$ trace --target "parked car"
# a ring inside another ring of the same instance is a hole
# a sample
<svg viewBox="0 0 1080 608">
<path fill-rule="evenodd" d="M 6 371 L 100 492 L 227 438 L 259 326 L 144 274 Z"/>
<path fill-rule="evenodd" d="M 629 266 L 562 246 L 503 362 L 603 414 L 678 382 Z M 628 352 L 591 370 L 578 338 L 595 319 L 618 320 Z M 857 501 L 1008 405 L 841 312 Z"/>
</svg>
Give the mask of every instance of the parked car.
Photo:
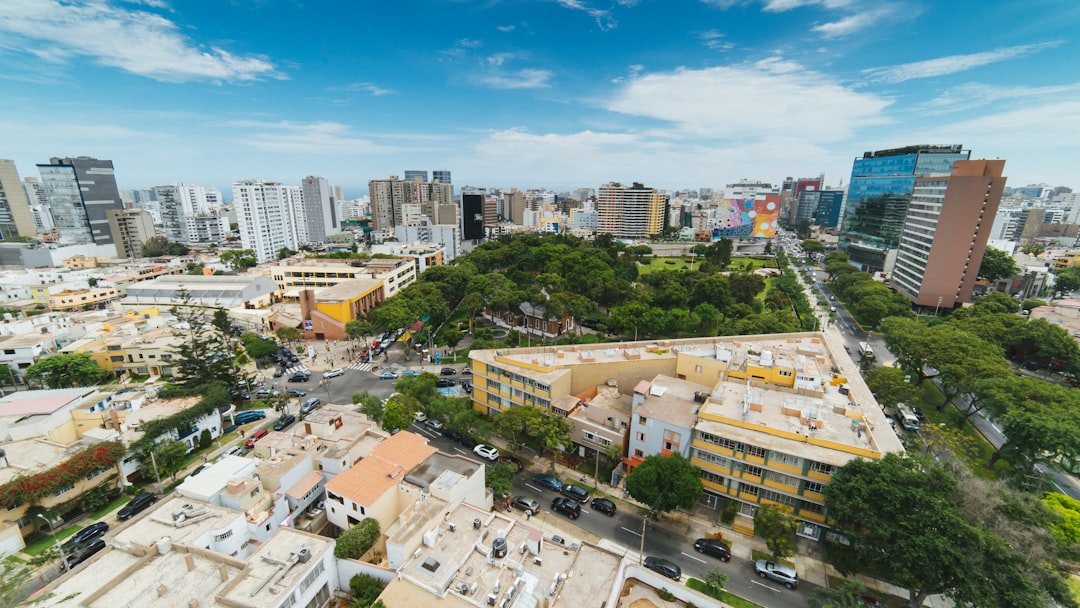
<svg viewBox="0 0 1080 608">
<path fill-rule="evenodd" d="M 513 499 L 511 503 L 514 508 L 529 512 L 534 515 L 540 513 L 540 507 L 537 500 L 521 496 L 518 496 Z"/>
<path fill-rule="evenodd" d="M 580 505 L 571 499 L 560 497 L 556 497 L 553 501 L 551 507 L 553 511 L 565 514 L 571 519 L 577 519 L 580 515 Z"/>
<path fill-rule="evenodd" d="M 420 423 L 421 423 L 427 420 L 427 414 L 421 411 L 414 412 L 414 421 Z"/>
<path fill-rule="evenodd" d="M 441 369 L 441 375 L 446 376 L 452 376 L 457 374 L 457 372 L 454 368 L 450 367 L 445 367 Z"/>
<path fill-rule="evenodd" d="M 697 552 L 719 558 L 722 562 L 728 562 L 731 558 L 731 553 L 729 547 L 721 541 L 707 538 L 700 538 L 694 541 L 694 547 Z"/>
<path fill-rule="evenodd" d="M 479 444 L 475 439 L 468 435 L 463 434 L 458 442 L 464 447 L 470 449 L 474 448 Z"/>
<path fill-rule="evenodd" d="M 558 491 L 562 489 L 562 484 L 560 480 L 554 476 L 549 474 L 535 474 L 532 481 L 539 486 Z"/>
<path fill-rule="evenodd" d="M 441 378 L 437 382 L 437 388 L 444 388 L 456 386 L 457 383 L 452 379 Z"/>
<path fill-rule="evenodd" d="M 308 392 L 302 389 L 293 388 L 289 388 L 285 390 L 287 394 L 300 398 L 305 397 Z"/>
<path fill-rule="evenodd" d="M 614 516 L 616 512 L 617 508 L 614 502 L 608 499 L 602 498 L 594 498 L 591 503 L 592 508 L 609 516 Z"/>
<path fill-rule="evenodd" d="M 305 414 L 309 413 L 317 409 L 321 404 L 321 399 L 317 397 L 313 397 L 306 400 L 302 405 L 300 411 Z"/>
<path fill-rule="evenodd" d="M 64 542 L 62 546 L 63 551 L 69 554 L 73 553 L 89 543 L 102 537 L 108 531 L 109 527 L 108 523 L 104 522 L 95 522 L 77 532 Z"/>
<path fill-rule="evenodd" d="M 307 382 L 310 378 L 310 372 L 304 371 L 296 372 L 287 380 L 290 382 Z"/>
<path fill-rule="evenodd" d="M 420 376 L 422 372 L 417 370 L 407 369 L 402 371 L 401 375 L 404 377 L 416 377 Z"/>
<path fill-rule="evenodd" d="M 470 375 L 472 374 L 471 369 L 467 366 L 465 366 L 461 371 L 462 376 L 463 375 Z"/>
<path fill-rule="evenodd" d="M 291 414 L 286 414 L 280 418 L 275 423 L 273 427 L 275 431 L 282 431 L 296 422 L 296 416 Z"/>
<path fill-rule="evenodd" d="M 236 425 L 245 424 L 259 420 L 265 419 L 266 415 L 265 412 L 254 410 L 247 410 L 235 414 L 234 418 Z"/>
<path fill-rule="evenodd" d="M 441 432 L 442 436 L 461 444 L 462 434 L 452 429 L 448 428 L 444 428 Z"/>
<path fill-rule="evenodd" d="M 911 411 L 916 417 L 919 422 L 924 424 L 928 422 L 928 420 L 923 411 L 917 405 L 913 405 L 909 407 Z"/>
<path fill-rule="evenodd" d="M 467 381 L 463 381 L 461 384 L 462 389 L 467 393 L 471 393 L 473 388 L 471 383 Z"/>
<path fill-rule="evenodd" d="M 432 418 L 428 418 L 423 424 L 428 427 L 436 431 L 441 430 L 444 426 L 442 422 L 436 419 Z"/>
<path fill-rule="evenodd" d="M 117 516 L 119 520 L 124 521 L 130 519 L 156 502 L 157 498 L 154 494 L 146 492 L 142 492 L 137 495 L 122 508 L 118 512 Z"/>
<path fill-rule="evenodd" d="M 391 371 L 384 371 L 379 374 L 379 379 L 397 379 L 398 375 Z"/>
<path fill-rule="evenodd" d="M 473 452 L 477 455 L 490 461 L 496 461 L 499 457 L 499 452 L 495 447 L 484 444 L 478 444 L 473 447 Z"/>
<path fill-rule="evenodd" d="M 275 377 L 280 377 L 284 376 L 285 370 L 282 368 L 276 368 L 273 373 L 274 378 Z"/>
<path fill-rule="evenodd" d="M 761 578 L 768 578 L 783 584 L 789 589 L 795 588 L 798 584 L 799 580 L 796 572 L 792 567 L 762 559 L 756 561 L 754 565 L 755 571 Z"/>
<path fill-rule="evenodd" d="M 647 556 L 644 561 L 644 566 L 667 577 L 677 581 L 681 579 L 681 569 L 677 564 L 665 559 L 653 556 Z"/>
<path fill-rule="evenodd" d="M 334 378 L 340 376 L 344 374 L 344 370 L 341 368 L 334 368 L 323 373 L 324 379 Z"/>
<path fill-rule="evenodd" d="M 249 449 L 254 447 L 255 442 L 268 435 L 270 433 L 265 429 L 259 429 L 252 433 L 244 444 Z"/>
<path fill-rule="evenodd" d="M 280 395 L 280 392 L 275 389 L 259 389 L 256 393 L 257 398 L 266 398 Z"/>
<path fill-rule="evenodd" d="M 61 568 L 68 570 L 72 569 L 98 552 L 106 548 L 107 545 L 103 539 L 97 538 L 79 549 L 73 553 L 65 556 L 65 562 Z"/>
<path fill-rule="evenodd" d="M 242 446 L 236 445 L 238 446 L 233 446 L 224 451 L 218 458 L 219 461 L 229 456 L 239 456 L 243 450 Z"/>
<path fill-rule="evenodd" d="M 564 495 L 578 502 L 583 504 L 588 501 L 589 495 L 588 491 L 580 486 L 570 484 L 562 486 L 560 492 Z"/>
</svg>

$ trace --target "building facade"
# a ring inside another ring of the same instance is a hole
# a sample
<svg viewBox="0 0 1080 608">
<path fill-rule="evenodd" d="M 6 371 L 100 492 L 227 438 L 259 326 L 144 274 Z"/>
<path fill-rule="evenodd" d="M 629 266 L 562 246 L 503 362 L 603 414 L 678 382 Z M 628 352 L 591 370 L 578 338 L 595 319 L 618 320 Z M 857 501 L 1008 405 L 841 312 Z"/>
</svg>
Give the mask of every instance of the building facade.
<svg viewBox="0 0 1080 608">
<path fill-rule="evenodd" d="M 655 188 L 648 188 L 637 182 L 627 187 L 615 181 L 600 187 L 595 207 L 597 214 L 597 234 L 610 234 L 617 238 L 634 239 L 646 239 L 663 231 L 667 215 L 668 197 Z"/>
<path fill-rule="evenodd" d="M 1004 160 L 965 160 L 955 162 L 949 176 L 916 178 L 901 237 L 890 283 L 917 306 L 953 308 L 970 300 L 1006 180 L 1003 174 Z"/>
<path fill-rule="evenodd" d="M 113 241 L 108 224 L 108 211 L 124 209 L 116 182 L 112 161 L 95 159 L 90 157 L 62 158 L 52 157 L 49 164 L 39 164 L 38 168 L 50 207 L 53 220 L 61 238 L 77 243 L 89 243 L 101 245 L 112 245 Z"/>
<path fill-rule="evenodd" d="M 901 148 L 868 152 L 854 161 L 845 204 L 839 247 L 847 253 L 851 262 L 866 272 L 890 272 L 904 224 L 916 177 L 931 175 L 949 175 L 954 161 L 970 159 L 970 151 L 964 150 L 962 145 L 931 146 L 927 145 L 917 145 Z"/>
<path fill-rule="evenodd" d="M 0 159 L 0 239 L 11 240 L 21 237 L 31 237 L 37 234 L 26 191 L 20 179 L 14 162 L 10 160 Z"/>
<path fill-rule="evenodd" d="M 149 212 L 139 209 L 123 209 L 119 210 L 109 210 L 108 215 L 109 228 L 117 251 L 117 257 L 124 258 L 142 257 L 142 245 L 155 235 L 155 230 L 152 218 Z"/>
<path fill-rule="evenodd" d="M 299 246 L 297 235 L 296 221 L 298 216 L 297 209 L 300 204 L 298 190 L 278 182 L 270 182 L 259 180 L 247 180 L 233 183 L 233 197 L 243 247 L 254 251 L 259 264 L 275 260 L 282 247 L 296 251 Z"/>
</svg>

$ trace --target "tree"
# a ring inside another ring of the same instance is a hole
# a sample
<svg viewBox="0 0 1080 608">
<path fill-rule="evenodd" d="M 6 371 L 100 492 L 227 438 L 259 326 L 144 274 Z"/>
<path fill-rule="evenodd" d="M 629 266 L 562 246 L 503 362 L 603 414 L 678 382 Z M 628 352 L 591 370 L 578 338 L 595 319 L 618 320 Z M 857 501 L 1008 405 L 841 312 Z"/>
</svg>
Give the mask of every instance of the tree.
<svg viewBox="0 0 1080 608">
<path fill-rule="evenodd" d="M 169 478 L 175 481 L 176 474 L 183 469 L 186 463 L 188 446 L 184 443 L 173 439 L 167 439 L 157 442 L 151 447 L 150 452 L 144 453 L 140 458 L 140 469 L 145 479 L 155 479 L 157 475 L 163 478 Z"/>
<path fill-rule="evenodd" d="M 927 327 L 918 321 L 896 317 L 891 317 L 881 322 L 881 329 L 886 346 L 896 357 L 897 364 L 916 379 L 916 386 L 921 386 L 923 382 L 928 376 L 926 369 L 934 348 Z"/>
<path fill-rule="evenodd" d="M 819 241 L 814 239 L 807 239 L 802 242 L 802 248 L 805 253 L 823 253 L 825 249 L 824 245 Z"/>
<path fill-rule="evenodd" d="M 446 329 L 443 333 L 443 338 L 448 346 L 452 349 L 455 349 L 458 344 L 464 339 L 464 333 L 459 329 L 451 327 Z"/>
<path fill-rule="evenodd" d="M 495 428 L 500 434 L 510 437 L 515 447 L 520 447 L 531 434 L 530 429 L 539 427 L 541 411 L 534 407 L 526 406 L 511 407 L 499 413 L 495 420 Z"/>
<path fill-rule="evenodd" d="M 283 326 L 276 329 L 275 333 L 280 340 L 284 342 L 296 342 L 300 337 L 300 332 L 296 327 Z"/>
<path fill-rule="evenodd" d="M 910 608 L 918 608 L 930 594 L 945 594 L 958 605 L 974 604 L 982 607 L 1049 606 L 1045 591 L 1023 580 L 1029 564 L 1019 556 L 993 531 L 969 520 L 969 513 L 961 501 L 957 473 L 933 462 L 903 457 L 890 453 L 878 461 L 854 459 L 837 471 L 825 489 L 826 507 L 838 530 L 846 532 L 851 540 L 850 559 L 836 565 L 842 574 L 848 574 L 857 570 L 882 578 L 908 590 Z"/>
<path fill-rule="evenodd" d="M 991 283 L 995 283 L 1000 280 L 1012 277 L 1020 273 L 1020 269 L 1012 258 L 1004 251 L 988 246 L 985 250 L 981 264 L 979 268 L 978 278 L 985 280 Z"/>
<path fill-rule="evenodd" d="M 25 378 L 28 383 L 44 386 L 51 389 L 90 386 L 100 383 L 109 378 L 109 372 L 101 368 L 97 362 L 87 353 L 76 353 L 70 354 L 60 353 L 42 359 L 27 368 Z"/>
<path fill-rule="evenodd" d="M 763 504 L 758 507 L 754 520 L 754 535 L 764 539 L 774 561 L 794 555 L 796 551 L 795 538 L 798 522 L 791 507 L 784 505 Z"/>
<path fill-rule="evenodd" d="M 274 341 L 266 339 L 255 333 L 251 332 L 246 332 L 240 337 L 248 356 L 255 360 L 262 360 L 270 357 L 280 349 Z"/>
<path fill-rule="evenodd" d="M 365 573 L 361 573 L 353 576 L 350 580 L 349 584 L 350 592 L 354 600 L 353 608 L 370 608 L 377 600 L 385 586 L 379 579 Z"/>
<path fill-rule="evenodd" d="M 159 257 L 165 255 L 165 247 L 169 242 L 166 236 L 159 235 L 150 238 L 141 245 L 141 257 Z"/>
<path fill-rule="evenodd" d="M 626 478 L 626 487 L 631 496 L 656 511 L 667 512 L 679 507 L 690 508 L 694 506 L 703 492 L 699 469 L 677 453 L 666 456 L 656 455 L 647 456 L 642 463 L 636 466 Z"/>
<path fill-rule="evenodd" d="M 811 608 L 864 608 L 868 605 L 862 599 L 867 590 L 865 586 L 853 581 L 846 581 L 837 589 L 831 589 L 827 587 L 820 587 L 815 589 L 808 598 L 808 603 Z"/>
<path fill-rule="evenodd" d="M 215 315 L 208 319 L 204 311 L 195 304 L 189 292 L 182 287 L 176 295 L 171 311 L 176 320 L 173 326 L 173 334 L 178 340 L 173 352 L 174 360 L 174 382 L 184 389 L 195 390 L 217 381 L 230 385 L 242 383 L 246 380 L 241 378 L 236 363 L 236 354 L 228 334 L 224 334 L 211 322 Z M 227 323 L 227 312 L 224 317 Z"/>
<path fill-rule="evenodd" d="M 346 322 L 345 327 L 346 336 L 349 340 L 354 341 L 364 339 L 366 344 L 366 336 L 371 335 L 373 329 L 371 323 L 364 319 L 356 319 Z"/>
<path fill-rule="evenodd" d="M 254 267 L 258 264 L 257 258 L 253 249 L 242 249 L 238 250 L 231 250 L 220 253 L 220 261 L 229 267 L 241 270 Z"/>
<path fill-rule="evenodd" d="M 422 409 L 422 404 L 413 397 L 398 393 L 387 398 L 384 405 L 382 425 L 384 430 L 391 432 L 406 428 L 414 421 L 414 414 Z"/>
<path fill-rule="evenodd" d="M 283 247 L 278 250 L 277 257 L 279 261 L 290 257 L 296 254 L 296 251 L 292 250 L 287 247 Z"/>
<path fill-rule="evenodd" d="M 718 596 L 720 591 L 725 587 L 729 579 L 729 575 L 717 568 L 714 568 L 706 573 L 703 577 L 703 581 L 716 598 Z"/>
<path fill-rule="evenodd" d="M 357 524 L 341 533 L 335 541 L 334 556 L 340 559 L 360 559 L 375 543 L 381 535 L 381 528 L 377 519 L 369 517 L 362 520 Z"/>
<path fill-rule="evenodd" d="M 352 403 L 360 406 L 360 412 L 376 423 L 381 424 L 384 412 L 383 400 L 370 394 L 366 391 L 352 395 Z"/>
<path fill-rule="evenodd" d="M 874 367 L 873 369 L 869 369 L 863 373 L 863 379 L 866 380 L 866 385 L 874 395 L 878 403 L 882 406 L 893 406 L 899 403 L 909 403 L 913 401 L 917 392 L 914 385 L 907 381 L 907 375 L 904 370 L 894 367 Z"/>
<path fill-rule="evenodd" d="M 0 565 L 0 608 L 14 608 L 20 605 L 25 598 L 23 589 L 28 583 L 36 571 L 36 567 L 20 563 L 6 558 Z"/>
<path fill-rule="evenodd" d="M 1046 251 L 1046 247 L 1043 243 L 1033 242 L 1024 244 L 1021 248 L 1021 251 L 1027 255 L 1038 256 Z"/>
<path fill-rule="evenodd" d="M 511 491 L 511 487 L 512 479 L 517 470 L 515 465 L 508 463 L 494 463 L 486 465 L 485 470 L 485 483 L 487 487 L 491 488 L 494 496 L 499 497 L 503 497 L 508 496 Z"/>
</svg>

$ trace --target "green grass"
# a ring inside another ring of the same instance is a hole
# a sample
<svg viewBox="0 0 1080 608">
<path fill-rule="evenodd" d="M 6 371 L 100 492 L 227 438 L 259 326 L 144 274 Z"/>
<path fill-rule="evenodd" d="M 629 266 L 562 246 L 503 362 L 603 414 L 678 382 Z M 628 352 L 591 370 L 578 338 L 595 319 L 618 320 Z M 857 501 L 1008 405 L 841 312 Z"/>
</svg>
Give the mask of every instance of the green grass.
<svg viewBox="0 0 1080 608">
<path fill-rule="evenodd" d="M 131 496 L 121 493 L 104 506 L 90 514 L 90 517 L 96 520 L 100 519 L 112 511 L 118 508 L 130 500 Z"/>
<path fill-rule="evenodd" d="M 55 546 L 56 542 L 53 535 L 46 531 L 47 526 L 42 523 L 42 529 L 38 532 L 36 537 L 26 545 L 22 552 L 35 557 L 39 556 L 47 550 Z M 56 536 L 61 543 L 81 529 L 79 526 L 69 526 L 66 528 L 62 529 L 57 532 Z"/>
<path fill-rule="evenodd" d="M 750 601 L 735 595 L 725 590 L 718 590 L 714 591 L 702 581 L 694 578 L 689 578 L 686 583 L 687 587 L 710 597 L 717 599 L 734 608 L 765 608 L 761 605 Z"/>
<path fill-rule="evenodd" d="M 962 414 L 951 404 L 942 411 L 937 410 L 944 401 L 944 396 L 932 382 L 925 381 L 917 400 L 922 410 L 928 419 L 928 423 L 937 429 L 936 435 L 943 437 L 950 449 L 960 460 L 964 462 L 975 476 L 984 479 L 996 479 L 1013 468 L 1013 464 L 1007 461 L 1007 457 L 1000 458 L 993 469 L 988 469 L 986 465 L 995 450 L 969 420 L 961 429 L 958 424 Z"/>
<path fill-rule="evenodd" d="M 652 256 L 648 265 L 638 265 L 639 274 L 646 274 L 661 271 L 684 271 L 689 272 L 691 268 L 696 272 L 699 268 L 704 256 L 689 256 L 661 257 Z M 764 267 L 774 267 L 770 260 L 760 259 L 753 259 L 749 257 L 733 257 L 730 264 L 726 270 L 731 271 L 740 270 L 748 262 L 752 264 L 752 271 Z"/>
<path fill-rule="evenodd" d="M 1073 596 L 1076 601 L 1080 604 L 1080 577 L 1074 576 L 1069 576 L 1065 582 Z"/>
</svg>

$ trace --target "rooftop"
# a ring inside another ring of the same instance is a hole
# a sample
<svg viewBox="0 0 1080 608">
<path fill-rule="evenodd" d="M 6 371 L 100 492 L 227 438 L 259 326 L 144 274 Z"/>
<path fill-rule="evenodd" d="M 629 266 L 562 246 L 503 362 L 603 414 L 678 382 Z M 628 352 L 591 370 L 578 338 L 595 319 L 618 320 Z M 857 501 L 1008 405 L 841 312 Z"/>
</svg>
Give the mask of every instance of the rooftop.
<svg viewBox="0 0 1080 608">
<path fill-rule="evenodd" d="M 426 438 L 407 431 L 401 431 L 377 445 L 370 455 L 329 481 L 326 486 L 327 490 L 335 493 L 361 505 L 369 505 L 397 483 L 397 479 L 412 471 L 419 465 L 438 451 L 435 447 L 428 445 Z"/>
<path fill-rule="evenodd" d="M 321 289 L 316 292 L 316 300 L 323 302 L 334 302 L 351 300 L 379 287 L 384 282 L 380 279 L 359 278 L 344 281 L 333 286 Z"/>
<path fill-rule="evenodd" d="M 14 392 L 0 399 L 0 416 L 22 416 L 45 415 L 50 414 L 69 405 L 75 404 L 97 391 L 97 387 L 83 387 L 79 388 L 35 390 Z"/>
<path fill-rule="evenodd" d="M 642 380 L 634 389 L 635 393 L 644 394 L 645 399 L 633 412 L 638 415 L 663 421 L 673 426 L 688 429 L 693 427 L 697 417 L 697 411 L 700 404 L 695 399 L 696 394 L 709 391 L 709 387 L 664 375 L 658 375 L 650 381 Z"/>
</svg>

